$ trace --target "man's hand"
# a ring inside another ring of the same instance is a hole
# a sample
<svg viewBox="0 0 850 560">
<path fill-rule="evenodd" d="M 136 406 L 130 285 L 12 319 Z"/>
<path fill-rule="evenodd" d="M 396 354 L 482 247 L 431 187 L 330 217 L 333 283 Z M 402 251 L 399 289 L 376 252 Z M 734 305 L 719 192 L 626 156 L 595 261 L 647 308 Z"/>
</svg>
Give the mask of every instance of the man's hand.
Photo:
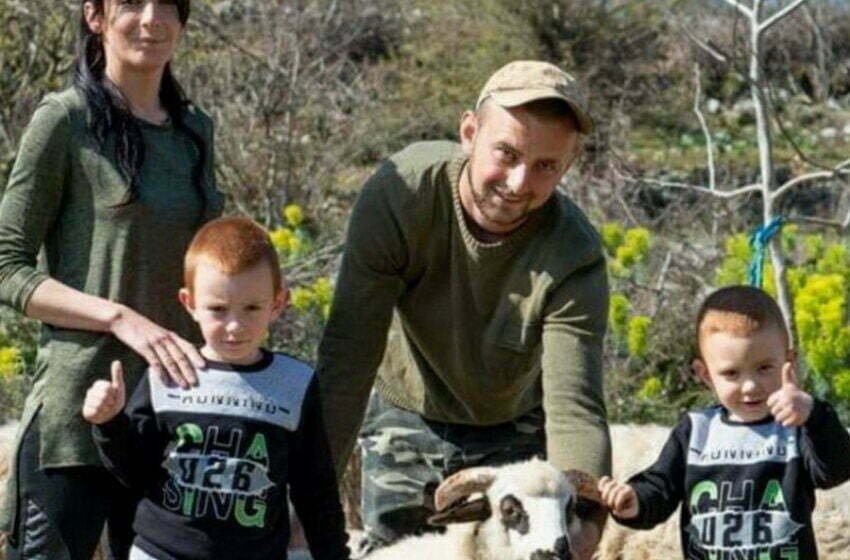
<svg viewBox="0 0 850 560">
<path fill-rule="evenodd" d="M 120 360 L 112 361 L 111 374 L 111 381 L 98 380 L 88 389 L 82 411 L 83 417 L 92 424 L 102 424 L 114 418 L 123 409 L 126 399 L 126 393 L 123 370 Z"/>
<path fill-rule="evenodd" d="M 602 503 L 609 508 L 614 516 L 623 519 L 632 519 L 638 515 L 639 507 L 637 496 L 633 489 L 630 485 L 616 481 L 610 477 L 604 476 L 599 479 L 598 489 L 602 497 Z"/>
<path fill-rule="evenodd" d="M 783 363 L 782 374 L 782 387 L 768 397 L 767 404 L 776 422 L 787 427 L 794 427 L 803 425 L 808 419 L 812 411 L 814 404 L 812 396 L 798 387 L 794 364 L 790 361 Z"/>
</svg>

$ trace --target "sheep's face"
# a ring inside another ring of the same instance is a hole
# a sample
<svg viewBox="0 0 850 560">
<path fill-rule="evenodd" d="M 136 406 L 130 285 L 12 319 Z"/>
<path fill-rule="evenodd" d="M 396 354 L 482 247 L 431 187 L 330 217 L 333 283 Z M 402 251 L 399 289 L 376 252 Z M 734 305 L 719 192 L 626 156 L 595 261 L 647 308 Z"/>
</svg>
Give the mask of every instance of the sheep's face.
<svg viewBox="0 0 850 560">
<path fill-rule="evenodd" d="M 575 511 L 579 499 L 600 503 L 596 478 L 584 472 L 573 470 L 563 472 L 544 461 L 533 459 L 528 461 L 499 467 L 475 467 L 458 472 L 442 482 L 435 492 L 434 502 L 437 513 L 428 520 L 435 525 L 476 522 L 471 533 L 474 537 L 477 558 L 505 560 L 572 560 L 571 535 L 577 535 L 581 527 L 581 521 Z"/>
<path fill-rule="evenodd" d="M 569 530 L 574 513 L 574 490 L 562 474 L 552 470 L 544 484 L 537 488 L 528 488 L 528 481 L 515 481 L 510 477 L 499 477 L 486 494 L 491 506 L 491 516 L 479 530 L 485 534 L 485 542 L 501 543 L 500 550 L 510 551 L 509 560 L 567 560 L 571 559 Z M 502 553 L 499 558 L 508 558 Z"/>
</svg>

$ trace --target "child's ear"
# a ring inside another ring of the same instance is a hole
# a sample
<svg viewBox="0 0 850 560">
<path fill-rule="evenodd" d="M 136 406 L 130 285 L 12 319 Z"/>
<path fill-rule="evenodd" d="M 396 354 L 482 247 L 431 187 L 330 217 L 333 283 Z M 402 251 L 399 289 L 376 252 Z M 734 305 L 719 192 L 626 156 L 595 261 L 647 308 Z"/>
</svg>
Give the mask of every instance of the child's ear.
<svg viewBox="0 0 850 560">
<path fill-rule="evenodd" d="M 289 289 L 285 286 L 277 292 L 274 299 L 272 311 L 272 320 L 278 318 L 288 305 L 289 301 Z"/>
<path fill-rule="evenodd" d="M 195 304 L 193 296 L 190 290 L 184 287 L 178 291 L 178 298 L 180 302 L 184 307 L 189 314 L 194 316 Z"/>
<path fill-rule="evenodd" d="M 710 378 L 707 367 L 702 359 L 697 358 L 692 361 L 692 369 L 693 371 L 704 385 L 709 388 L 713 388 Z"/>
</svg>

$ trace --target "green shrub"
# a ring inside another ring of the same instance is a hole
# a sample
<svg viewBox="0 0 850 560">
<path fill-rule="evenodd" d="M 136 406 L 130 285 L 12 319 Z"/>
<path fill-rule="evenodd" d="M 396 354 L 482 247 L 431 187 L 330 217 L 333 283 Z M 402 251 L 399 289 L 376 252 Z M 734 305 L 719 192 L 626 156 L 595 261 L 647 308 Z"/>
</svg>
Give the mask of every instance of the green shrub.
<svg viewBox="0 0 850 560">
<path fill-rule="evenodd" d="M 640 399 L 647 400 L 657 399 L 663 393 L 663 383 L 659 377 L 655 376 L 647 377 L 637 394 Z"/>
<path fill-rule="evenodd" d="M 628 327 L 628 348 L 631 355 L 637 358 L 645 358 L 649 348 L 649 330 L 652 322 L 650 318 L 645 316 L 634 316 L 629 320 Z"/>
<path fill-rule="evenodd" d="M 845 244 L 820 234 L 799 235 L 795 227 L 783 229 L 782 240 L 786 255 L 793 259 L 786 270 L 788 283 L 793 302 L 800 356 L 804 371 L 811 376 L 810 387 L 822 397 L 836 396 L 843 407 L 850 407 L 850 330 L 847 297 L 850 286 L 850 252 Z M 719 286 L 746 283 L 751 250 L 746 235 L 735 235 L 725 241 L 726 254 L 715 277 L 715 281 Z M 772 267 L 766 263 L 764 274 L 764 289 L 772 295 L 776 293 Z"/>
<path fill-rule="evenodd" d="M 623 243 L 625 236 L 625 232 L 623 227 L 621 224 L 614 222 L 607 222 L 601 228 L 601 235 L 604 246 L 608 254 L 613 256 L 616 252 L 618 247 Z"/>
<path fill-rule="evenodd" d="M 630 304 L 626 296 L 620 293 L 616 293 L 611 295 L 609 307 L 609 324 L 613 336 L 619 340 L 626 340 L 628 333 L 628 329 L 630 308 Z"/>
<path fill-rule="evenodd" d="M 619 224 L 614 222 L 610 222 L 602 225 L 601 232 L 604 247 L 609 256 L 609 271 L 613 276 L 621 278 L 631 276 L 636 266 L 647 261 L 652 243 L 652 235 L 648 229 L 640 227 L 625 229 Z"/>
</svg>

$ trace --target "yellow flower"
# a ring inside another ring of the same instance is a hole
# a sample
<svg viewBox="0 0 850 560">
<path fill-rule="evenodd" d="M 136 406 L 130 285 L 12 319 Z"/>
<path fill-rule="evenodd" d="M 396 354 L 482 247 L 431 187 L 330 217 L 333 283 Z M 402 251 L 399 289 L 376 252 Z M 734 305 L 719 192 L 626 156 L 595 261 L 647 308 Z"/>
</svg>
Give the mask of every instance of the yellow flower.
<svg viewBox="0 0 850 560">
<path fill-rule="evenodd" d="M 292 230 L 288 228 L 278 228 L 270 232 L 270 238 L 273 245 L 278 251 L 289 252 L 292 250 L 292 241 L 295 237 Z"/>
<path fill-rule="evenodd" d="M 648 349 L 649 330 L 651 325 L 651 321 L 650 317 L 637 315 L 630 318 L 628 325 L 627 342 L 628 348 L 631 355 L 641 359 L 646 357 Z"/>
<path fill-rule="evenodd" d="M 19 373 L 22 363 L 20 352 L 16 347 L 4 347 L 0 349 L 0 378 L 10 378 Z"/>
<path fill-rule="evenodd" d="M 604 223 L 601 229 L 601 232 L 603 243 L 609 254 L 615 254 L 616 250 L 623 242 L 625 233 L 623 227 L 619 224 L 614 222 Z"/>
<path fill-rule="evenodd" d="M 613 293 L 610 298 L 609 315 L 609 321 L 613 333 L 620 338 L 624 338 L 627 336 L 629 315 L 630 311 L 630 303 L 625 295 L 617 293 Z"/>
<path fill-rule="evenodd" d="M 302 239 L 297 236 L 293 235 L 289 241 L 289 251 L 291 254 L 298 255 L 303 248 L 303 243 Z"/>
<path fill-rule="evenodd" d="M 660 396 L 663 390 L 663 383 L 657 376 L 651 376 L 645 380 L 637 394 L 641 399 L 649 400 Z"/>
<path fill-rule="evenodd" d="M 302 208 L 298 205 L 294 204 L 289 204 L 283 210 L 283 216 L 288 224 L 293 227 L 297 227 L 303 223 L 304 217 Z"/>
<path fill-rule="evenodd" d="M 291 291 L 291 303 L 296 310 L 303 313 L 309 310 L 315 300 L 315 295 L 309 288 L 297 287 Z"/>
<path fill-rule="evenodd" d="M 327 277 L 318 277 L 314 283 L 312 289 L 315 295 L 317 303 L 321 306 L 327 305 L 331 302 L 333 294 L 333 288 L 330 279 Z"/>
</svg>

